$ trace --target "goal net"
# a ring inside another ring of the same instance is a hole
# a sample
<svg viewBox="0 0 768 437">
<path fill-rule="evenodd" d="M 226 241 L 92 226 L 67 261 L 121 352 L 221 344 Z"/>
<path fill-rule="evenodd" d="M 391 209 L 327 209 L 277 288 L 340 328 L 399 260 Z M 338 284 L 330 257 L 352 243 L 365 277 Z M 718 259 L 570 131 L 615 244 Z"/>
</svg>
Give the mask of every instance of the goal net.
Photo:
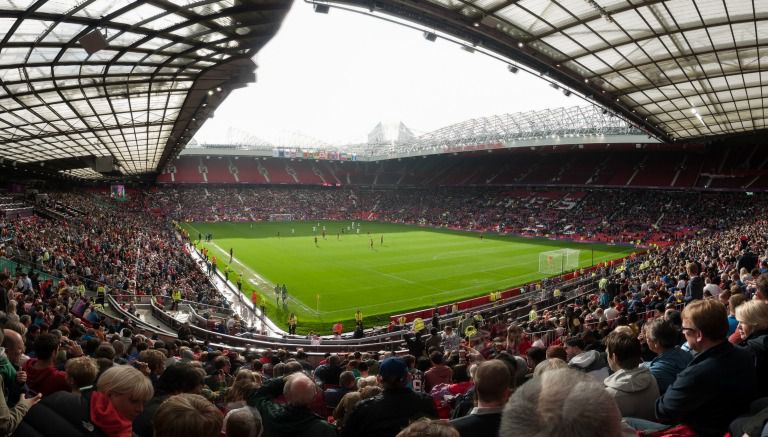
<svg viewBox="0 0 768 437">
<path fill-rule="evenodd" d="M 579 266 L 579 262 L 580 250 L 570 249 L 560 249 L 558 250 L 542 252 L 539 255 L 539 273 L 550 274 L 561 274 L 565 272 L 576 270 Z"/>
<path fill-rule="evenodd" d="M 293 214 L 270 214 L 269 217 L 269 221 L 274 222 L 294 221 L 293 220 Z"/>
</svg>

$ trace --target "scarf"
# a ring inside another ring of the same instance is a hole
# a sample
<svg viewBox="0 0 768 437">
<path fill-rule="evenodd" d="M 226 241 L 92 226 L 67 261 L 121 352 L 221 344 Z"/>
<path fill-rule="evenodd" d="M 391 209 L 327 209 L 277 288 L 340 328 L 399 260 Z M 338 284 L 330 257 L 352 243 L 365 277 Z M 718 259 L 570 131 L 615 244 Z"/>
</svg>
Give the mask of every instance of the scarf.
<svg viewBox="0 0 768 437">
<path fill-rule="evenodd" d="M 111 437 L 131 437 L 132 433 L 132 422 L 121 415 L 113 406 L 108 396 L 100 392 L 92 392 L 90 402 L 90 419 L 93 424 L 107 435 Z"/>
</svg>

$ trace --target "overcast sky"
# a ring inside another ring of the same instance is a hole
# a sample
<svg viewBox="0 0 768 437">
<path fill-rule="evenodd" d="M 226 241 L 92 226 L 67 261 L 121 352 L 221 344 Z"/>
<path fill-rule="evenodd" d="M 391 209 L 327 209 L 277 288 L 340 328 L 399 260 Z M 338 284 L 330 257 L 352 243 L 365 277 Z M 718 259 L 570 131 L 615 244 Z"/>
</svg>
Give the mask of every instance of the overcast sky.
<svg viewBox="0 0 768 437">
<path fill-rule="evenodd" d="M 233 91 L 195 136 L 197 140 L 205 143 L 226 142 L 252 135 L 280 145 L 298 142 L 307 145 L 315 140 L 336 144 L 363 142 L 378 122 L 392 123 L 401 121 L 418 134 L 471 118 L 505 113 L 584 104 L 583 100 L 565 96 L 540 79 L 524 72 L 513 74 L 507 71 L 505 63 L 479 53 L 466 53 L 453 43 L 439 39 L 429 43 L 418 31 L 377 19 L 332 8 L 328 15 L 314 13 L 312 6 L 301 0 L 296 0 L 278 33 L 257 56 L 257 82 L 245 88 Z"/>
</svg>

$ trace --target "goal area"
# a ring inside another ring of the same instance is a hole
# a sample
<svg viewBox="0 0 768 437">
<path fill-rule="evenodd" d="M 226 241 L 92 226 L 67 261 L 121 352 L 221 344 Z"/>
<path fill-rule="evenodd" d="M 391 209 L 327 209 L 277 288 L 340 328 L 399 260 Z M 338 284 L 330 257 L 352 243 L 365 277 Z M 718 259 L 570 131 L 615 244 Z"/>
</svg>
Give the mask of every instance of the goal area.
<svg viewBox="0 0 768 437">
<path fill-rule="evenodd" d="M 548 274 L 560 274 L 578 269 L 579 265 L 580 250 L 570 249 L 558 249 L 560 250 L 547 251 L 539 253 L 539 273 Z"/>
<path fill-rule="evenodd" d="M 269 221 L 272 222 L 282 222 L 293 221 L 293 214 L 270 214 L 269 217 Z"/>
</svg>

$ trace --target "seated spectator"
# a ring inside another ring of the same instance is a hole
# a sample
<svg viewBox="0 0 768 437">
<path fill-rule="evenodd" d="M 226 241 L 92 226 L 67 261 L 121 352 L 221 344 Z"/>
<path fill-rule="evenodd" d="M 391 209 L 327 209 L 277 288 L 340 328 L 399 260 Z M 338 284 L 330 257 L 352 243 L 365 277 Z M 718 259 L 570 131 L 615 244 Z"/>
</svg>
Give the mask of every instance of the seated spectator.
<svg viewBox="0 0 768 437">
<path fill-rule="evenodd" d="M 641 346 L 639 340 L 632 335 L 624 332 L 613 331 L 605 340 L 608 364 L 610 368 L 614 373 L 604 380 L 604 384 L 608 393 L 613 396 L 623 416 L 635 417 L 650 420 L 655 419 L 655 402 L 659 395 L 659 390 L 655 379 L 650 371 L 645 367 L 639 367 L 641 360 Z"/>
<path fill-rule="evenodd" d="M 277 378 L 266 381 L 248 400 L 248 404 L 257 408 L 262 417 L 265 431 L 263 437 L 335 437 L 336 433 L 332 425 L 313 413 L 310 408 L 320 390 L 311 379 L 302 373 L 295 373 L 283 378 Z M 282 404 L 275 403 L 273 399 L 282 394 L 284 395 L 286 403 Z"/>
<path fill-rule="evenodd" d="M 430 360 L 432 363 L 433 367 L 426 371 L 424 375 L 425 383 L 425 392 L 429 393 L 435 386 L 442 383 L 447 384 L 451 382 L 453 373 L 451 368 L 445 365 L 443 352 L 435 351 L 430 354 Z"/>
<path fill-rule="evenodd" d="M 132 435 L 132 422 L 141 412 L 145 402 L 152 397 L 153 391 L 151 381 L 138 370 L 130 366 L 118 365 L 108 369 L 99 377 L 96 390 L 86 392 L 82 395 L 69 392 L 60 391 L 45 397 L 37 406 L 29 411 L 17 433 L 21 436 L 67 436 L 98 435 L 128 437 Z"/>
<path fill-rule="evenodd" d="M 82 390 L 91 388 L 97 377 L 99 369 L 94 359 L 84 356 L 82 357 L 74 358 L 67 361 L 65 366 L 66 380 L 70 387 L 73 393 L 80 393 Z"/>
<path fill-rule="evenodd" d="M 42 397 L 41 393 L 27 399 L 22 393 L 19 400 L 13 408 L 9 409 L 6 400 L 7 393 L 6 392 L 5 384 L 0 383 L 0 434 L 5 435 L 11 435 L 18 428 L 27 412 L 41 400 Z M 3 331 L 0 329 L 0 343 L 3 343 Z"/>
<path fill-rule="evenodd" d="M 618 437 L 622 436 L 621 414 L 614 400 L 607 392 L 603 386 L 581 372 L 570 369 L 557 369 L 548 371 L 519 387 L 510 398 L 502 414 L 499 436 L 510 437 L 532 437 L 536 436 L 559 437 Z"/>
<path fill-rule="evenodd" d="M 391 357 L 384 360 L 380 366 L 379 371 L 380 380 L 384 390 L 382 394 L 362 401 L 355 407 L 341 433 L 341 437 L 391 437 L 405 427 L 410 421 L 423 417 L 436 418 L 437 414 L 431 397 L 421 393 L 414 392 L 406 387 L 408 374 L 407 366 L 403 360 Z"/>
<path fill-rule="evenodd" d="M 474 378 L 477 406 L 470 411 L 469 415 L 452 420 L 451 424 L 458 430 L 461 437 L 476 436 L 487 436 L 498 435 L 501 413 L 510 393 L 510 386 L 512 379 L 508 366 L 499 360 L 490 360 L 481 363 L 475 371 Z"/>
<path fill-rule="evenodd" d="M 740 305 L 736 310 L 736 316 L 739 322 L 739 330 L 743 340 L 740 346 L 750 351 L 754 355 L 756 367 L 758 384 L 757 389 L 757 397 L 763 397 L 768 396 L 768 305 L 761 300 L 753 300 Z"/>
<path fill-rule="evenodd" d="M 449 423 L 439 420 L 420 419 L 414 422 L 399 433 L 398 433 L 396 437 L 422 437 L 426 436 L 433 437 L 460 437 L 460 435 L 456 429 Z"/>
<path fill-rule="evenodd" d="M 586 373 L 597 381 L 602 383 L 609 373 L 605 355 L 596 350 L 584 351 L 585 346 L 584 342 L 581 338 L 573 337 L 566 341 L 565 350 L 567 354 L 569 367 Z"/>
<path fill-rule="evenodd" d="M 690 427 L 702 437 L 721 436 L 726 432 L 730 422 L 745 411 L 754 397 L 757 380 L 755 370 L 754 359 L 748 351 L 737 348 L 724 339 L 728 330 L 727 313 L 725 307 L 715 300 L 700 300 L 691 303 L 683 310 L 683 331 L 688 343 L 697 354 L 686 369 L 680 373 L 674 382 L 656 402 L 656 417 L 665 423 L 684 424 Z M 629 423 L 638 429 L 649 430 L 665 429 L 665 425 L 655 424 L 640 420 L 645 423 Z"/>
<path fill-rule="evenodd" d="M 59 350 L 59 341 L 57 337 L 51 334 L 40 334 L 33 346 L 36 358 L 29 359 L 24 365 L 23 369 L 27 374 L 27 384 L 30 389 L 45 396 L 58 391 L 69 391 L 70 389 L 65 372 L 58 370 L 54 367 L 54 362 Z"/>
<path fill-rule="evenodd" d="M 168 437 L 207 437 L 219 435 L 222 429 L 223 417 L 220 411 L 210 402 L 200 395 L 194 394 L 179 394 L 170 397 L 160 405 L 153 419 L 155 436 Z"/>
<path fill-rule="evenodd" d="M 263 430 L 263 426 L 260 413 L 254 407 L 242 407 L 231 411 L 224 417 L 222 432 L 225 437 L 261 437 Z"/>
<path fill-rule="evenodd" d="M 685 369 L 693 358 L 690 352 L 681 349 L 678 345 L 679 331 L 674 325 L 663 319 L 654 319 L 644 325 L 644 336 L 649 349 L 657 355 L 650 361 L 642 364 L 651 371 L 656 380 L 660 394 L 664 394 L 669 386 L 676 379 L 678 374 Z"/>
</svg>

